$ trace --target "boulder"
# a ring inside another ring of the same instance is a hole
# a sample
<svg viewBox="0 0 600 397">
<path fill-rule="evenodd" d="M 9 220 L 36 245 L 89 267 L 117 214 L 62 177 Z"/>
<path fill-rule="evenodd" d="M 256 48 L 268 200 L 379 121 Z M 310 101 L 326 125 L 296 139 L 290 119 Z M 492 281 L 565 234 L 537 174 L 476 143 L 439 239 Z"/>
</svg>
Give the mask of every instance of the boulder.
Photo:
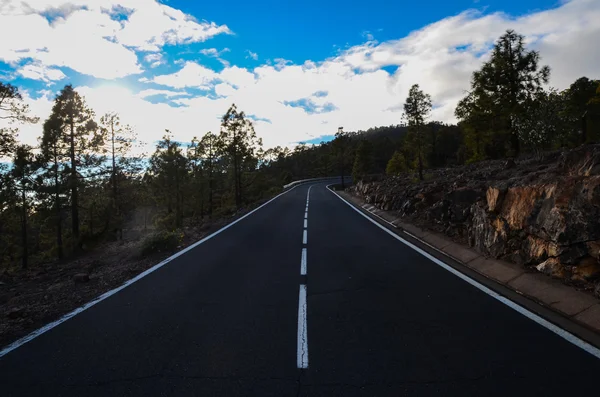
<svg viewBox="0 0 600 397">
<path fill-rule="evenodd" d="M 577 281 L 593 281 L 600 278 L 600 265 L 596 258 L 591 257 L 587 257 L 582 260 L 575 266 L 572 269 L 572 280 Z"/>
<path fill-rule="evenodd" d="M 565 274 L 566 274 L 564 266 L 560 262 L 557 258 L 550 258 L 545 261 L 537 265 L 536 268 L 538 271 L 556 278 L 565 278 Z"/>
</svg>

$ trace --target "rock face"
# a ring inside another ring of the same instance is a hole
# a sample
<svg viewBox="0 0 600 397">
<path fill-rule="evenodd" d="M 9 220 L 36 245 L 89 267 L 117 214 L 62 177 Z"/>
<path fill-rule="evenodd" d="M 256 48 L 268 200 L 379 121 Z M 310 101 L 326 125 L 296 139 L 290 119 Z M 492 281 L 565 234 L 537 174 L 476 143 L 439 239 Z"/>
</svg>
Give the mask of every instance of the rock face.
<svg viewBox="0 0 600 397">
<path fill-rule="evenodd" d="M 361 181 L 348 190 L 380 209 L 395 211 L 409 222 L 444 233 L 463 243 L 467 243 L 485 255 L 518 263 L 558 278 L 580 283 L 589 283 L 600 279 L 600 145 L 586 145 L 570 151 L 549 153 L 542 158 L 532 158 L 515 161 L 487 161 L 460 167 L 431 170 L 426 181 L 419 182 L 409 175 Z"/>
</svg>

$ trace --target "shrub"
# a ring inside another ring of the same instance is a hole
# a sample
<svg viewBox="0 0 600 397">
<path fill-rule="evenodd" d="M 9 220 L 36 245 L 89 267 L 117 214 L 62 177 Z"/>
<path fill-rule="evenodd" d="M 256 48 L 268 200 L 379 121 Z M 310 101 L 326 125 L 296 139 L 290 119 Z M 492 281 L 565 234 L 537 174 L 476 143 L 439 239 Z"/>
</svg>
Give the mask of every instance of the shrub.
<svg viewBox="0 0 600 397">
<path fill-rule="evenodd" d="M 173 231 L 162 231 L 153 233 L 149 235 L 143 240 L 141 248 L 141 256 L 146 256 L 157 253 L 174 251 L 179 247 L 183 240 L 183 233 L 178 230 Z"/>
</svg>

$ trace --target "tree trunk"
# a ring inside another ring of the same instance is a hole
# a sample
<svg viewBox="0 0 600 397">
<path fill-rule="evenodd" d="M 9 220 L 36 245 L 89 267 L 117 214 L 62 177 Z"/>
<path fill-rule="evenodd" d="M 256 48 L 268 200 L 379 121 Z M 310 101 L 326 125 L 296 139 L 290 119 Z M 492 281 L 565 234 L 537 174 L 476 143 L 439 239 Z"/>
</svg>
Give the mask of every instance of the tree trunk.
<svg viewBox="0 0 600 397">
<path fill-rule="evenodd" d="M 118 196 L 117 175 L 115 148 L 114 119 L 111 119 L 111 128 L 112 162 L 112 170 L 111 181 L 112 185 L 113 205 L 118 224 L 116 228 L 117 236 L 117 240 L 122 240 L 122 228 L 120 216 L 120 208 Z"/>
<path fill-rule="evenodd" d="M 175 198 L 176 202 L 175 203 L 175 207 L 176 227 L 179 228 L 181 227 L 181 196 L 179 180 L 179 170 L 176 170 L 175 177 L 175 185 L 176 193 Z"/>
<path fill-rule="evenodd" d="M 340 169 L 341 175 L 340 174 L 341 181 L 341 185 L 343 191 L 345 189 L 344 176 L 345 170 L 344 163 L 345 151 L 343 148 L 341 152 L 340 163 Z"/>
<path fill-rule="evenodd" d="M 75 239 L 75 243 L 77 248 L 81 248 L 80 233 L 79 227 L 78 194 L 77 172 L 75 155 L 74 128 L 74 123 L 72 119 L 70 121 L 70 149 L 71 171 L 71 180 L 72 216 L 72 227 L 73 235 Z"/>
<path fill-rule="evenodd" d="M 213 207 L 213 184 L 212 173 L 212 169 L 211 169 L 209 177 L 209 207 L 208 209 L 209 219 L 212 219 Z"/>
<path fill-rule="evenodd" d="M 22 268 L 25 269 L 28 267 L 28 243 L 27 222 L 27 206 L 26 195 L 24 186 L 24 182 L 22 179 Z"/>
<path fill-rule="evenodd" d="M 515 114 L 517 105 L 518 85 L 518 75 L 516 69 L 516 62 L 513 50 L 512 45 L 508 45 L 508 50 L 510 65 L 510 102 L 509 121 L 510 143 L 515 158 L 519 156 L 520 152 L 520 142 L 518 134 L 514 129 L 513 118 Z"/>
<path fill-rule="evenodd" d="M 422 153 L 422 144 L 421 140 L 422 136 L 420 135 L 419 124 L 418 122 L 417 124 L 417 137 L 416 135 L 417 140 L 418 170 L 419 174 L 419 178 L 422 182 L 423 180 L 423 172 Z"/>
<path fill-rule="evenodd" d="M 209 219 L 212 219 L 213 207 L 213 197 L 214 183 L 213 179 L 214 165 L 214 160 L 213 145 L 214 144 L 210 143 L 209 156 L 209 165 L 208 169 L 209 175 L 208 174 L 209 188 L 209 210 L 208 208 Z"/>
<path fill-rule="evenodd" d="M 240 204 L 239 204 L 238 208 L 242 208 L 241 207 L 243 204 L 243 190 L 242 179 L 243 171 L 240 169 L 238 173 L 238 199 Z"/>
<path fill-rule="evenodd" d="M 233 160 L 234 164 L 233 163 L 234 173 L 234 183 L 235 195 L 236 209 L 240 209 L 241 205 L 240 194 L 239 190 L 240 188 L 238 181 L 239 168 L 238 167 L 238 160 L 237 151 L 234 152 Z"/>
<path fill-rule="evenodd" d="M 55 208 L 57 220 L 56 228 L 57 254 L 59 260 L 64 258 L 62 235 L 62 219 L 61 215 L 60 194 L 59 178 L 58 174 L 59 166 L 58 159 L 56 153 L 56 147 L 55 149 L 54 158 L 55 168 Z"/>
</svg>

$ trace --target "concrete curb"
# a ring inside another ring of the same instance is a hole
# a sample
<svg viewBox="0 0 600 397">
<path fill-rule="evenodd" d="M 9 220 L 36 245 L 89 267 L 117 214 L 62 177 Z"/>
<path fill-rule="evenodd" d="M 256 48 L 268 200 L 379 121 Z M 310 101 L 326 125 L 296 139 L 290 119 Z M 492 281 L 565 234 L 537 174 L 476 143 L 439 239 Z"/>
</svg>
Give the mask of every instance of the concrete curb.
<svg viewBox="0 0 600 397">
<path fill-rule="evenodd" d="M 354 205 L 373 215 L 393 227 L 454 260 L 477 273 L 502 285 L 535 302 L 600 335 L 600 300 L 585 292 L 579 291 L 541 273 L 531 273 L 524 267 L 511 263 L 486 257 L 475 250 L 453 241 L 445 235 L 424 230 L 400 220 L 397 215 L 390 211 L 381 210 L 346 192 L 336 191 Z"/>
</svg>

